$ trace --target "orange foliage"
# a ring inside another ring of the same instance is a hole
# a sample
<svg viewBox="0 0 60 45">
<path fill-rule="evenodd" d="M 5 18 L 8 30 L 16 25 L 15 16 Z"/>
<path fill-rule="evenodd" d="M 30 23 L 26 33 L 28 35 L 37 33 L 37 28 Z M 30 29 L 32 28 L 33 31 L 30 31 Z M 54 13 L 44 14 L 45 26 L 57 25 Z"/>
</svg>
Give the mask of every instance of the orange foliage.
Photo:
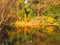
<svg viewBox="0 0 60 45">
<path fill-rule="evenodd" d="M 27 34 L 29 29 L 27 28 L 29 27 L 25 27 L 24 30 L 24 34 Z"/>
<path fill-rule="evenodd" d="M 27 22 L 28 21 L 28 17 L 25 12 L 24 17 L 24 21 Z M 28 27 L 25 27 L 24 30 L 24 34 L 27 34 L 28 32 Z"/>
<path fill-rule="evenodd" d="M 49 26 L 48 28 L 47 26 L 47 32 L 50 33 L 54 31 L 54 27 L 53 26 Z"/>
</svg>

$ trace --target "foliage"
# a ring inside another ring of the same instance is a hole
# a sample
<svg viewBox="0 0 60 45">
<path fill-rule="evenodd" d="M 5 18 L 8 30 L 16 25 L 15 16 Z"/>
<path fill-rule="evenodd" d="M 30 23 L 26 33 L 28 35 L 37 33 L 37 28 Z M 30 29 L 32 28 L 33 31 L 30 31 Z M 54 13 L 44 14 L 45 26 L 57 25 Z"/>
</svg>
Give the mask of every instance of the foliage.
<svg viewBox="0 0 60 45">
<path fill-rule="evenodd" d="M 36 44 L 36 41 L 40 43 L 40 40 L 42 42 L 46 42 L 47 44 L 48 45 L 56 45 L 53 43 L 57 42 L 58 44 L 59 45 L 60 45 L 59 43 L 60 41 L 60 35 L 59 37 L 60 33 L 57 31 L 60 31 L 60 4 L 56 5 L 55 4 L 55 3 L 50 2 L 47 4 L 46 0 L 27 0 L 29 1 L 25 4 L 24 5 L 24 0 L 17 0 L 16 5 L 15 3 L 16 8 L 15 8 L 12 6 L 9 7 L 10 10 L 9 11 L 11 16 L 9 20 L 9 21 L 6 22 L 12 21 L 11 20 L 13 21 L 8 24 L 12 27 L 15 27 L 11 29 L 8 29 L 7 31 L 8 37 L 9 41 L 8 39 L 9 43 L 13 43 L 13 41 L 15 45 L 21 45 L 19 44 L 24 45 L 26 42 L 27 44 L 27 45 L 31 43 L 32 45 L 35 41 Z M 40 15 L 37 14 L 38 12 L 39 14 Z M 46 40 L 45 38 L 46 36 Z"/>
</svg>

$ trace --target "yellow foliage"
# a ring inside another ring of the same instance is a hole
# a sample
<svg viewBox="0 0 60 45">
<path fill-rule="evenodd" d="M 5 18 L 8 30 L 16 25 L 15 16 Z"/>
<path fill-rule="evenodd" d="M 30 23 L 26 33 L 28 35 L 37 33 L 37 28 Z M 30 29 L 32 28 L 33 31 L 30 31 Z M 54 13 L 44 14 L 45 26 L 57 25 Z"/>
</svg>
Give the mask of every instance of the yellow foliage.
<svg viewBox="0 0 60 45">
<path fill-rule="evenodd" d="M 27 22 L 28 20 L 28 18 L 26 14 L 24 14 L 24 21 Z"/>
<path fill-rule="evenodd" d="M 48 23 L 53 23 L 54 22 L 54 18 L 50 17 L 48 17 L 47 20 Z"/>
<path fill-rule="evenodd" d="M 53 17 L 47 16 L 42 16 L 43 20 L 45 20 L 46 23 L 54 23 L 55 19 Z"/>
<path fill-rule="evenodd" d="M 21 30 L 19 29 L 20 25 L 21 27 L 26 27 L 24 28 L 24 34 L 27 34 L 28 33 L 28 28 L 27 27 L 31 27 L 31 28 L 40 28 L 40 29 L 45 29 L 46 31 L 44 31 L 50 33 L 54 31 L 54 26 L 50 26 L 51 23 L 53 25 L 53 23 L 55 23 L 54 25 L 56 25 L 56 23 L 54 22 L 55 19 L 53 17 L 50 17 L 50 16 L 40 16 L 40 17 L 37 17 L 37 19 L 36 18 L 33 20 L 28 22 L 27 21 L 29 19 L 26 17 L 26 14 L 25 14 L 24 21 L 20 21 L 18 20 L 14 22 L 17 29 L 16 32 L 21 32 Z M 49 25 L 48 27 L 45 26 Z M 46 27 L 46 28 L 45 27 Z"/>
<path fill-rule="evenodd" d="M 42 20 L 38 20 L 37 23 L 40 23 L 41 21 Z"/>
<path fill-rule="evenodd" d="M 16 20 L 15 25 L 17 28 L 20 26 L 20 22 L 18 21 L 17 22 Z"/>
</svg>

